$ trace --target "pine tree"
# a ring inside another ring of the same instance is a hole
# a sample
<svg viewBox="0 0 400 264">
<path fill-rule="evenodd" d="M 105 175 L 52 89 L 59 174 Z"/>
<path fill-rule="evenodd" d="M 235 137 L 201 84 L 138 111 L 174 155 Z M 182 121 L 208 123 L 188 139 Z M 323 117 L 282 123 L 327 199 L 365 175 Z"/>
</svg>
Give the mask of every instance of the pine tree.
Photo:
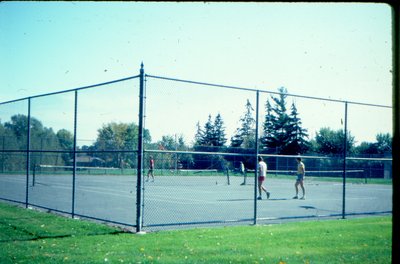
<svg viewBox="0 0 400 264">
<path fill-rule="evenodd" d="M 261 147 L 264 149 L 270 148 L 274 148 L 275 146 L 273 145 L 274 139 L 274 131 L 275 117 L 272 113 L 272 107 L 268 99 L 267 98 L 266 107 L 266 112 L 265 119 L 263 125 L 263 135 L 260 141 L 261 141 Z"/>
<path fill-rule="evenodd" d="M 278 98 L 271 96 L 276 105 L 272 108 L 272 115 L 274 115 L 274 126 L 273 124 L 274 135 L 271 139 L 271 147 L 276 147 L 280 153 L 288 141 L 288 129 L 289 117 L 287 113 L 286 104 L 287 90 L 283 87 L 278 89 L 280 93 Z"/>
<path fill-rule="evenodd" d="M 242 124 L 240 128 L 238 128 L 235 134 L 231 139 L 231 146 L 234 147 L 241 147 L 250 148 L 254 147 L 255 143 L 255 124 L 256 122 L 254 118 L 253 119 L 253 114 L 254 110 L 249 100 L 247 99 L 246 107 L 246 111 L 244 115 L 240 120 Z"/>
<path fill-rule="evenodd" d="M 203 146 L 211 146 L 213 145 L 214 137 L 214 128 L 212 120 L 211 114 L 210 114 L 206 123 L 204 127 L 204 131 L 202 143 Z"/>
<path fill-rule="evenodd" d="M 304 129 L 301 127 L 302 123 L 295 105 L 293 101 L 291 108 L 291 112 L 289 118 L 288 127 L 287 125 L 288 140 L 284 146 L 283 153 L 288 154 L 299 154 L 303 153 L 308 150 L 309 146 L 308 141 L 305 139 L 308 138 L 307 129 Z"/>
<path fill-rule="evenodd" d="M 208 120 L 205 124 L 203 130 L 201 127 L 199 121 L 197 124 L 197 131 L 195 135 L 195 146 L 209 146 L 220 147 L 224 146 L 227 140 L 226 137 L 224 123 L 221 115 L 219 113 L 213 121 L 211 115 L 209 115 Z"/>
<path fill-rule="evenodd" d="M 210 114 L 207 121 L 204 126 L 204 129 L 201 129 L 200 123 L 197 123 L 197 132 L 195 136 L 195 151 L 204 151 L 208 152 L 219 151 L 221 147 L 223 147 L 227 140 L 225 136 L 225 129 L 223 124 L 222 115 L 218 114 L 213 123 L 211 114 Z M 224 162 L 223 158 L 218 156 L 198 155 L 194 155 L 191 160 L 192 165 L 197 168 L 220 168 Z"/>
<path fill-rule="evenodd" d="M 304 153 L 309 147 L 307 130 L 302 128 L 302 123 L 294 103 L 291 106 L 291 111 L 289 115 L 287 113 L 286 103 L 287 93 L 287 89 L 283 87 L 277 89 L 280 93 L 278 97 L 271 96 L 274 106 L 271 105 L 268 99 L 266 103 L 266 114 L 263 126 L 263 136 L 261 140 L 262 146 L 265 149 L 270 149 L 275 150 L 279 153 L 284 154 L 293 154 Z"/>
<path fill-rule="evenodd" d="M 204 144 L 203 143 L 204 131 L 201 129 L 200 122 L 196 122 L 198 123 L 196 124 L 197 130 L 195 136 L 195 141 L 194 145 L 196 146 L 200 146 Z"/>
<path fill-rule="evenodd" d="M 224 125 L 222 118 L 220 114 L 218 114 L 215 119 L 214 124 L 214 131 L 213 136 L 214 136 L 212 144 L 214 146 L 220 147 L 224 146 L 227 140 L 226 137 Z"/>
</svg>

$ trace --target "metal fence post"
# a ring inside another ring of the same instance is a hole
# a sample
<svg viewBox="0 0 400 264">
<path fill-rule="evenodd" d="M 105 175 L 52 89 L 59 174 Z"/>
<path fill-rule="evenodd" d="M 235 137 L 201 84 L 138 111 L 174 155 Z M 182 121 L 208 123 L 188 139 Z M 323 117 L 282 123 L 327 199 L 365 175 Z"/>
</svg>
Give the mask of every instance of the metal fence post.
<svg viewBox="0 0 400 264">
<path fill-rule="evenodd" d="M 348 103 L 346 100 L 345 105 L 345 114 L 344 132 L 343 159 L 343 188 L 342 207 L 342 219 L 345 219 L 345 214 L 346 214 L 345 210 L 346 200 L 345 202 L 346 192 L 346 167 L 347 147 L 347 122 L 348 118 L 347 114 L 348 110 Z"/>
<path fill-rule="evenodd" d="M 78 96 L 78 92 L 79 91 L 75 90 L 75 96 L 74 115 L 74 129 L 73 156 L 73 173 L 72 178 L 73 176 L 72 183 L 72 207 L 71 211 L 72 217 L 73 219 L 75 216 L 75 204 L 76 176 L 76 170 L 77 146 L 77 114 Z"/>
<path fill-rule="evenodd" d="M 142 175 L 143 167 L 143 158 L 144 154 L 143 143 L 143 130 L 144 108 L 144 66 L 142 61 L 140 72 L 140 79 L 139 102 L 139 119 L 138 124 L 139 122 L 138 133 L 138 152 L 137 175 L 137 197 L 136 212 L 137 210 L 136 217 L 136 231 L 141 232 L 143 221 L 143 173 Z"/>
<path fill-rule="evenodd" d="M 29 200 L 29 183 L 30 163 L 30 147 L 31 123 L 30 125 L 31 117 L 31 98 L 28 98 L 28 108 L 27 127 L 27 138 L 26 157 L 26 192 L 25 207 L 28 208 Z"/>
<path fill-rule="evenodd" d="M 400 79 L 399 75 L 400 65 L 400 52 L 399 54 L 400 46 L 400 6 L 399 2 L 390 4 L 392 5 L 392 74 L 392 92 L 393 107 L 392 111 L 393 121 L 393 135 L 392 148 L 398 150 L 400 146 Z M 393 176 L 394 175 L 400 175 L 400 155 L 394 153 L 392 164 L 392 183 L 393 188 L 398 187 L 400 182 L 397 176 Z M 393 224 L 392 227 L 392 244 L 398 243 L 400 230 L 399 225 Z M 399 210 L 393 210 L 392 219 L 393 223 L 397 223 L 400 218 Z M 392 250 L 392 257 L 393 263 L 398 263 L 399 257 L 396 250 Z M 393 191 L 393 201 L 398 201 L 399 195 L 399 191 Z"/>
<path fill-rule="evenodd" d="M 256 97 L 256 119 L 255 138 L 255 160 L 254 187 L 254 219 L 253 224 L 256 225 L 257 223 L 257 201 L 258 181 L 258 161 L 259 143 L 258 136 L 259 124 L 258 126 L 259 120 L 259 90 L 257 90 Z"/>
</svg>

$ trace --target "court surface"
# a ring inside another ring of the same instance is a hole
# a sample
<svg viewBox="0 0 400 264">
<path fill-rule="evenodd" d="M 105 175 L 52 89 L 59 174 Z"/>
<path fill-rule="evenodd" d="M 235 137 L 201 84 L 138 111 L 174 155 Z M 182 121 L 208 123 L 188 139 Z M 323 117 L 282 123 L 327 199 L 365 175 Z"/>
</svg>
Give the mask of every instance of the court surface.
<svg viewBox="0 0 400 264">
<path fill-rule="evenodd" d="M 263 200 L 257 200 L 255 207 L 254 190 L 254 177 L 247 177 L 247 185 L 240 185 L 244 180 L 240 177 L 231 177 L 229 186 L 226 177 L 208 176 L 156 176 L 155 181 L 144 182 L 144 192 L 143 223 L 144 229 L 150 229 L 171 228 L 195 224 L 226 224 L 240 222 L 252 224 L 256 212 L 257 216 L 257 223 L 263 224 L 277 221 L 329 217 L 341 218 L 343 201 L 343 186 L 341 182 L 326 182 L 315 180 L 305 180 L 306 200 L 291 199 L 295 195 L 294 180 L 267 178 L 265 185 L 271 194 L 270 200 L 263 193 Z M 136 176 L 77 175 L 75 182 L 75 192 L 73 193 L 73 179 L 71 175 L 49 175 L 37 177 L 34 187 L 30 178 L 27 190 L 25 175 L 0 175 L 0 198 L 25 203 L 27 191 L 29 204 L 40 207 L 68 213 L 74 212 L 75 216 L 83 216 L 131 225 L 136 225 Z M 346 184 L 345 212 L 350 216 L 354 215 L 392 213 L 392 185 L 368 184 Z"/>
</svg>

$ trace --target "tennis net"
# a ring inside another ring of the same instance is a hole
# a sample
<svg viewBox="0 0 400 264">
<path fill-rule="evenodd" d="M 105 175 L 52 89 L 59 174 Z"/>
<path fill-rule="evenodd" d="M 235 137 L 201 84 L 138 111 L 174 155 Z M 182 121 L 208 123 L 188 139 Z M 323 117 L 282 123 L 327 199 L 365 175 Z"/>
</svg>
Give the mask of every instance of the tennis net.
<svg viewBox="0 0 400 264">
<path fill-rule="evenodd" d="M 71 175 L 73 172 L 74 166 L 49 165 L 39 164 L 34 166 L 32 171 L 33 181 L 32 185 L 34 186 L 37 180 L 38 176 L 54 176 Z M 136 170 L 134 169 L 121 168 L 109 167 L 98 167 L 76 166 L 76 174 L 79 175 L 129 175 L 136 174 Z"/>
<path fill-rule="evenodd" d="M 305 172 L 305 176 L 308 177 L 334 178 L 339 178 L 343 177 L 344 170 L 311 170 Z M 269 175 L 282 176 L 292 176 L 297 174 L 297 172 L 296 171 L 288 170 L 268 170 L 267 174 Z M 353 169 L 351 170 L 346 170 L 346 177 L 353 178 L 365 178 L 365 173 L 363 169 Z M 252 170 L 247 170 L 247 173 L 253 173 L 256 171 Z"/>
</svg>

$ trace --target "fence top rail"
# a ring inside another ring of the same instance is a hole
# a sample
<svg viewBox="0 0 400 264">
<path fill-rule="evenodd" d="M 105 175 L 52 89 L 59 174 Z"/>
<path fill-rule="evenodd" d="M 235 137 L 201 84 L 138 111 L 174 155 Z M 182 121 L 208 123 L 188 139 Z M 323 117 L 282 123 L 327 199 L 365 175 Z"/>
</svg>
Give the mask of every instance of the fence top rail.
<svg viewBox="0 0 400 264">
<path fill-rule="evenodd" d="M 53 95 L 70 92 L 93 88 L 101 86 L 133 79 L 140 77 L 140 75 L 133 76 L 101 83 L 71 89 L 37 95 L 3 102 L 0 102 L 0 105 L 21 101 L 28 100 L 35 98 Z M 256 88 L 249 88 L 233 86 L 224 85 L 202 82 L 186 80 L 174 78 L 158 76 L 147 74 L 145 74 L 145 77 L 168 80 L 171 81 L 182 82 L 201 85 L 218 87 L 225 88 L 247 91 L 266 93 L 278 95 L 281 93 L 271 91 L 255 89 Z M 293 94 L 288 93 L 287 96 L 290 96 L 300 98 L 328 101 L 331 102 L 344 103 L 360 105 L 377 107 L 386 108 L 392 108 L 392 106 L 359 102 L 334 99 L 318 97 Z"/>
<path fill-rule="evenodd" d="M 35 98 L 53 95 L 71 92 L 88 89 L 97 87 L 111 84 L 129 80 L 134 79 L 140 77 L 140 75 L 135 75 L 137 76 L 133 76 L 115 80 L 110 81 L 91 85 L 79 87 L 76 88 L 59 91 L 31 96 L 23 98 L 8 101 L 2 102 L 0 102 L 0 105 L 17 102 L 20 101 L 29 100 Z"/>
<path fill-rule="evenodd" d="M 167 80 L 172 81 L 181 82 L 200 85 L 211 86 L 223 88 L 234 89 L 238 90 L 247 91 L 266 93 L 278 95 L 280 94 L 279 92 L 275 92 L 266 90 L 258 90 L 260 89 L 242 87 L 223 85 L 203 82 L 186 80 L 174 78 L 158 76 L 146 74 L 145 73 L 145 77 Z M 331 102 L 344 103 L 359 105 L 379 107 L 386 108 L 392 108 L 392 106 L 383 105 L 379 104 L 375 104 L 360 102 L 342 100 L 319 97 L 301 95 L 288 93 L 287 96 L 291 96 L 293 97 L 309 99 L 327 101 Z"/>
</svg>

